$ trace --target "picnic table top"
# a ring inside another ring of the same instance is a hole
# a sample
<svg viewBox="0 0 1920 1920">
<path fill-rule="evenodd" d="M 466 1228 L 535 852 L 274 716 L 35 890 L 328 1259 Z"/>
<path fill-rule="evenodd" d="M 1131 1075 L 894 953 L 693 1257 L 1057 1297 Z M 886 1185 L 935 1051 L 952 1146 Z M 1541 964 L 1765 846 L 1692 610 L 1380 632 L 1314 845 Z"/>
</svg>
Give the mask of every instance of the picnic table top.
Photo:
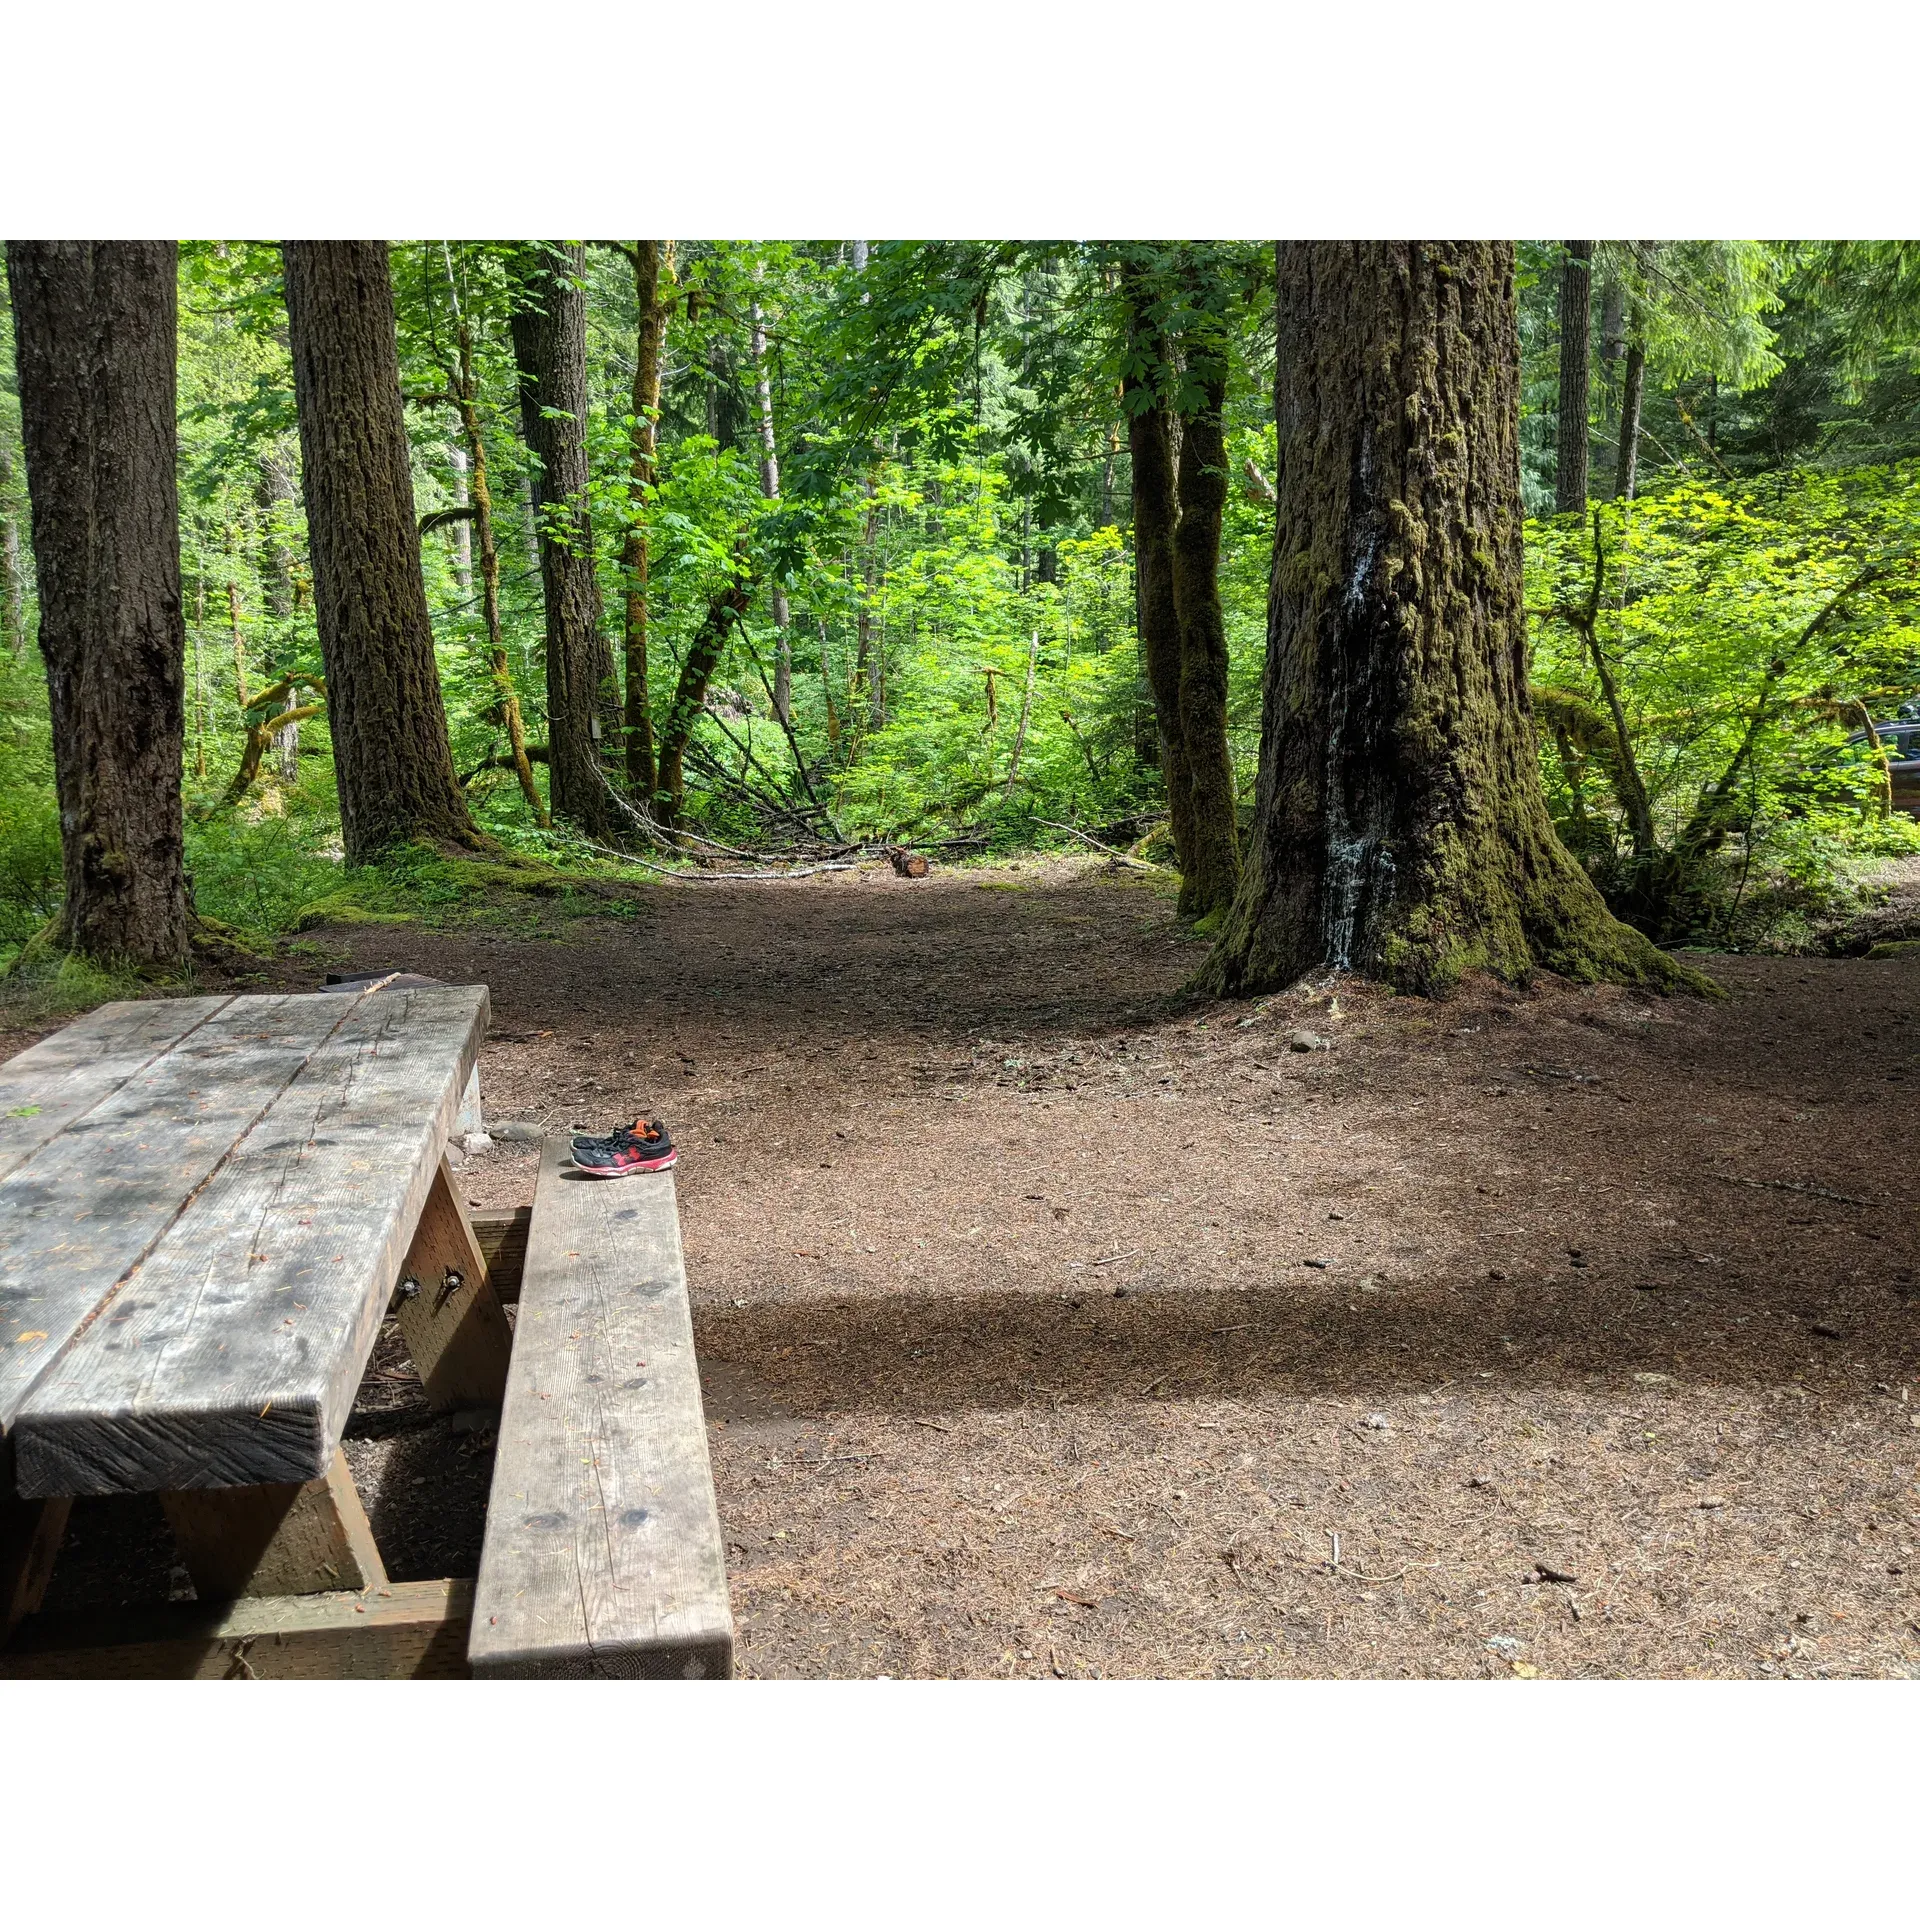
<svg viewBox="0 0 1920 1920">
<path fill-rule="evenodd" d="M 306 1481 L 326 1472 L 461 1104 L 489 1015 L 485 987 L 191 998 L 106 1005 L 0 1067 L 0 1489 L 32 1497 Z"/>
</svg>

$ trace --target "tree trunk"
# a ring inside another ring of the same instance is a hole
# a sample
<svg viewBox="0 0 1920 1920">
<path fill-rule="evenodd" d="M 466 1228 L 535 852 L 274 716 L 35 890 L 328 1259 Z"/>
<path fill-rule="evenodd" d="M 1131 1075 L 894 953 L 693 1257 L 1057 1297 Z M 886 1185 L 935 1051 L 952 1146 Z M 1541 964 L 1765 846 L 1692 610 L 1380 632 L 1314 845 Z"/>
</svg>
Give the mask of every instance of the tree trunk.
<svg viewBox="0 0 1920 1920">
<path fill-rule="evenodd" d="M 1630 341 L 1627 349 L 1615 491 L 1616 498 L 1634 499 L 1637 481 L 1637 455 L 1643 400 L 1645 353 L 1643 345 L 1637 334 Z"/>
<path fill-rule="evenodd" d="M 1180 704 L 1182 644 L 1174 581 L 1174 543 L 1177 503 L 1170 415 L 1154 388 L 1150 370 L 1164 359 L 1164 347 L 1147 318 L 1149 295 L 1138 275 L 1128 272 L 1122 277 L 1129 304 L 1129 368 L 1122 382 L 1129 437 L 1136 580 L 1136 621 L 1158 732 L 1158 756 L 1167 794 L 1176 862 L 1184 878 L 1197 867 L 1193 797 Z"/>
<path fill-rule="evenodd" d="M 770 379 L 767 365 L 764 317 L 757 296 L 750 304 L 751 339 L 762 450 L 761 475 L 764 498 L 777 503 L 780 496 L 780 482 Z M 776 656 L 773 692 L 775 712 L 783 726 L 791 723 L 791 671 L 790 610 L 785 588 L 777 583 L 772 590 L 772 609 L 776 632 Z M 764 264 L 756 262 L 753 274 L 757 286 L 764 278 Z"/>
<path fill-rule="evenodd" d="M 1365 243 L 1282 243 L 1277 258 L 1278 491 L 1256 824 L 1249 862 L 1225 930 L 1200 979 L 1215 991 L 1269 991 L 1316 969 L 1351 967 L 1412 991 L 1442 992 L 1471 967 L 1521 981 L 1538 965 L 1579 978 L 1673 984 L 1693 979 L 1612 917 L 1547 818 L 1528 698 L 1519 457 L 1519 356 L 1511 243 Z"/>
<path fill-rule="evenodd" d="M 273 626 L 273 648 L 266 665 L 271 678 L 294 669 L 293 636 L 294 597 L 291 556 L 285 540 L 285 514 L 294 501 L 293 475 L 276 449 L 261 455 L 259 499 L 262 511 L 261 574 L 268 614 Z M 298 722 L 282 725 L 273 736 L 278 778 L 289 787 L 297 782 L 300 730 Z M 297 704 L 297 694 L 289 687 L 285 710 L 292 711 Z"/>
<path fill-rule="evenodd" d="M 1223 341 L 1189 350 L 1187 377 L 1199 383 L 1202 398 L 1198 410 L 1185 420 L 1177 469 L 1178 513 L 1172 543 L 1173 595 L 1180 628 L 1179 717 L 1192 809 L 1192 860 L 1183 864 L 1179 912 L 1203 918 L 1231 904 L 1240 874 L 1236 791 L 1227 733 L 1228 656 L 1218 574 L 1222 521 L 1229 486 L 1223 420 L 1227 370 Z"/>
<path fill-rule="evenodd" d="M 10 452 L 4 440 L 0 438 L 0 645 L 18 659 L 25 651 L 24 586 L 14 493 L 14 471 Z"/>
<path fill-rule="evenodd" d="M 687 648 L 673 700 L 660 735 L 657 782 L 659 818 L 670 829 L 678 828 L 684 808 L 684 755 L 713 675 L 722 657 L 730 628 L 750 604 L 751 589 L 743 571 L 738 571 L 725 589 L 710 602 L 706 617 Z"/>
<path fill-rule="evenodd" d="M 327 718 L 334 749 L 346 855 L 357 863 L 418 838 L 479 850 L 488 844 L 475 828 L 454 772 L 420 560 L 386 243 L 377 241 L 287 242 L 282 245 L 317 624 L 327 679 Z"/>
<path fill-rule="evenodd" d="M 866 502 L 863 524 L 860 595 L 857 610 L 857 640 L 856 671 L 864 668 L 868 682 L 869 726 L 876 733 L 886 725 L 885 682 L 882 654 L 883 641 L 872 627 L 872 604 L 876 587 L 879 516 L 874 473 L 871 466 L 863 484 Z"/>
<path fill-rule="evenodd" d="M 487 638 L 488 662 L 501 722 L 509 738 L 509 759 L 530 812 L 541 829 L 551 826 L 550 813 L 533 777 L 521 706 L 513 679 L 501 620 L 499 564 L 489 466 L 479 406 L 479 390 L 473 362 L 471 329 L 464 315 L 457 320 L 455 366 L 447 395 L 459 417 L 465 442 L 465 470 L 473 511 L 471 530 L 478 543 L 484 625 Z"/>
<path fill-rule="evenodd" d="M 454 568 L 457 587 L 464 601 L 470 601 L 472 590 L 472 524 L 470 518 L 462 517 L 451 522 Z M 462 445 L 455 443 L 448 447 L 449 462 L 453 475 L 453 498 L 456 507 L 466 509 L 472 506 L 469 477 L 470 467 L 469 455 Z"/>
<path fill-rule="evenodd" d="M 601 603 L 595 570 L 585 432 L 588 407 L 585 350 L 584 247 L 576 242 L 565 246 L 527 245 L 513 259 L 517 298 L 511 321 L 525 438 L 537 461 L 534 481 L 547 635 L 548 747 L 552 811 L 599 839 L 615 834 L 620 823 L 608 774 L 622 762 L 619 746 L 623 723 L 611 649 L 600 626 Z"/>
<path fill-rule="evenodd" d="M 181 803 L 185 635 L 179 566 L 176 409 L 177 249 L 172 242 L 9 242 L 7 249 L 40 616 L 39 641 L 48 676 L 65 891 L 58 938 L 96 962 L 172 970 L 187 958 L 189 927 Z"/>
<path fill-rule="evenodd" d="M 649 675 L 649 541 L 647 519 L 657 472 L 657 439 L 663 359 L 671 296 L 662 297 L 661 280 L 673 285 L 673 241 L 642 240 L 634 243 L 633 258 L 638 315 L 630 471 L 630 523 L 621 554 L 626 579 L 623 639 L 626 670 L 624 728 L 627 781 L 636 800 L 651 811 L 657 786 Z"/>
<path fill-rule="evenodd" d="M 1592 241 L 1567 241 L 1559 297 L 1560 358 L 1557 432 L 1556 513 L 1585 512 L 1588 494 L 1589 450 L 1589 353 Z"/>
<path fill-rule="evenodd" d="M 193 638 L 193 704 L 196 748 L 195 763 L 197 780 L 204 781 L 207 776 L 206 745 L 206 701 L 204 680 L 202 643 L 206 614 L 206 596 L 204 573 L 196 579 L 195 615 L 192 628 Z"/>
</svg>

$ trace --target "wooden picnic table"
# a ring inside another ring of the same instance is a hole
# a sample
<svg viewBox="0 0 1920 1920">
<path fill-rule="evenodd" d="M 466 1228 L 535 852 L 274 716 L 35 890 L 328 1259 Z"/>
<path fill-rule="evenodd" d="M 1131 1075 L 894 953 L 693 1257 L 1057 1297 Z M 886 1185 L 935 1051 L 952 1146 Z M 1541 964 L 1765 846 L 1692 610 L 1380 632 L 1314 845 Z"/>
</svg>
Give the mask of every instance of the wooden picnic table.
<svg viewBox="0 0 1920 1920">
<path fill-rule="evenodd" d="M 473 1075 L 489 1009 L 485 987 L 204 997 L 105 1006 L 0 1067 L 0 1636 L 35 1600 L 74 1496 L 139 1491 L 160 1493 L 202 1601 L 378 1588 L 386 1579 L 338 1443 L 391 1301 L 432 1404 L 500 1402 L 512 1337 L 443 1157 Z"/>
</svg>

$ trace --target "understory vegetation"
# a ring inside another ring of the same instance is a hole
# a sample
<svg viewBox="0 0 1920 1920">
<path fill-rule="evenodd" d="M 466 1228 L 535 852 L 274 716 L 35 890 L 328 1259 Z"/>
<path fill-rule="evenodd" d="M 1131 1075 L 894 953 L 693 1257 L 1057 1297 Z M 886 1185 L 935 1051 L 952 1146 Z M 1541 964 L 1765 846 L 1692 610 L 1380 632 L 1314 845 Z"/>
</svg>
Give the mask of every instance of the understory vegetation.
<svg viewBox="0 0 1920 1920">
<path fill-rule="evenodd" d="M 193 243 L 180 251 L 179 405 L 188 863 L 196 912 L 254 942 L 297 937 L 329 920 L 453 910 L 477 890 L 565 888 L 737 849 L 814 858 L 877 842 L 962 859 L 1091 840 L 1172 862 L 1156 715 L 1137 618 L 1127 384 L 1137 376 L 1115 290 L 1127 273 L 1161 275 L 1170 393 L 1207 351 L 1225 366 L 1219 596 L 1227 646 L 1227 739 L 1243 828 L 1253 805 L 1274 516 L 1272 253 L 1259 245 L 589 242 L 584 251 L 592 556 L 631 729 L 637 684 L 652 740 L 683 747 L 685 796 L 666 810 L 635 785 L 620 848 L 549 818 L 539 516 L 513 355 L 511 246 L 409 240 L 390 250 L 422 559 L 456 771 L 500 862 L 459 863 L 413 848 L 360 868 L 345 864 L 313 601 L 279 251 L 262 243 Z M 1920 271 L 1898 245 L 1535 243 L 1521 246 L 1522 452 L 1534 712 L 1553 822 L 1618 913 L 1665 945 L 1798 946 L 1849 905 L 1863 862 L 1920 850 L 1873 730 L 1920 702 Z M 18 957 L 61 905 L 61 854 L 9 315 L 0 327 L 0 963 Z M 1578 391 L 1594 478 L 1564 512 L 1566 246 L 1582 247 L 1592 341 Z M 636 399 L 650 322 L 658 400 Z"/>
</svg>

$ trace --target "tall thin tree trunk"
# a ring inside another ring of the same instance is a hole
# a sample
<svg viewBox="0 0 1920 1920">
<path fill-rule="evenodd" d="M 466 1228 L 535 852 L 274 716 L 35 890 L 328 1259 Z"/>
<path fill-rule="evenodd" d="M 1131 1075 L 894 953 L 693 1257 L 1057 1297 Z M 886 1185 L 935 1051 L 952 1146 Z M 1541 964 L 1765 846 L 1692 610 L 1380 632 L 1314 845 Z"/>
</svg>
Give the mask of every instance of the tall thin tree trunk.
<svg viewBox="0 0 1920 1920">
<path fill-rule="evenodd" d="M 206 745 L 206 701 L 203 666 L 203 634 L 206 616 L 206 595 L 204 573 L 196 577 L 195 612 L 192 630 L 193 640 L 193 697 L 196 749 L 195 760 L 197 780 L 204 781 L 207 776 Z"/>
<path fill-rule="evenodd" d="M 884 667 L 871 625 L 871 605 L 875 588 L 877 540 L 879 520 L 876 500 L 877 444 L 869 447 L 868 465 L 862 482 L 866 505 L 863 521 L 861 572 L 862 582 L 856 616 L 857 634 L 856 675 L 864 669 L 868 682 L 869 725 L 874 732 L 884 727 L 886 718 Z M 869 243 L 865 240 L 852 241 L 852 266 L 856 276 L 865 276 L 869 262 Z M 863 289 L 860 299 L 864 305 L 869 297 Z"/>
<path fill-rule="evenodd" d="M 1557 429 L 1556 513 L 1585 512 L 1589 488 L 1589 359 L 1592 241 L 1567 241 L 1559 297 L 1559 395 Z"/>
<path fill-rule="evenodd" d="M 361 863 L 394 846 L 421 838 L 476 849 L 488 844 L 475 828 L 453 768 L 421 566 L 386 243 L 377 241 L 288 241 L 282 247 L 317 622 L 327 681 L 327 717 L 334 748 L 347 858 Z"/>
<path fill-rule="evenodd" d="M 869 726 L 876 732 L 886 724 L 885 683 L 882 656 L 883 644 L 872 626 L 872 605 L 876 589 L 879 510 L 876 500 L 876 482 L 871 468 L 863 483 L 866 502 L 863 524 L 861 567 L 862 584 L 857 611 L 858 654 L 856 666 L 864 666 L 868 680 Z"/>
<path fill-rule="evenodd" d="M 712 676 L 722 658 L 730 628 L 744 613 L 752 597 L 742 554 L 737 554 L 733 579 L 710 603 L 705 618 L 687 647 L 672 702 L 659 738 L 657 783 L 658 817 L 671 830 L 679 827 L 684 809 L 684 754 L 705 700 Z"/>
<path fill-rule="evenodd" d="M 259 500 L 262 511 L 261 574 L 267 612 L 272 625 L 272 654 L 267 663 L 269 675 L 276 677 L 294 669 L 293 638 L 294 595 L 291 556 L 285 539 L 285 517 L 294 500 L 293 475 L 277 448 L 261 455 Z M 280 727 L 273 738 L 278 778 L 288 787 L 297 783 L 301 724 L 294 722 Z M 301 690 L 288 686 L 282 711 L 293 712 L 300 703 Z"/>
<path fill-rule="evenodd" d="M 662 280 L 670 291 L 674 278 L 672 241 L 635 241 L 633 255 L 638 316 L 630 470 L 630 523 L 621 554 L 626 580 L 623 639 L 626 670 L 624 721 L 626 769 L 630 790 L 649 811 L 653 806 L 656 776 L 649 665 L 649 537 L 647 523 L 657 471 L 657 433 L 665 343 L 672 293 L 662 294 Z"/>
<path fill-rule="evenodd" d="M 523 713 L 513 678 L 501 618 L 500 571 L 487 452 L 479 408 L 478 379 L 474 368 L 470 325 L 463 315 L 457 322 L 457 361 L 452 396 L 465 440 L 473 514 L 472 529 L 479 546 L 483 612 L 489 667 L 501 720 L 508 734 L 509 754 L 524 799 L 540 828 L 551 826 L 550 814 L 534 778 L 525 737 Z"/>
<path fill-rule="evenodd" d="M 529 576 L 538 579 L 541 573 L 541 546 L 539 534 L 539 520 L 531 474 L 521 473 L 517 485 L 524 555 Z"/>
<path fill-rule="evenodd" d="M 18 659 L 25 651 L 24 585 L 14 490 L 14 472 L 11 453 L 4 439 L 0 437 L 0 643 Z"/>
<path fill-rule="evenodd" d="M 1193 797 L 1180 704 L 1181 632 L 1174 585 L 1174 535 L 1178 506 L 1169 413 L 1146 370 L 1161 364 L 1166 352 L 1149 319 L 1150 293 L 1130 269 L 1122 278 L 1129 305 L 1130 369 L 1123 382 L 1131 458 L 1136 588 L 1136 622 L 1157 726 L 1160 764 L 1166 789 L 1176 861 L 1184 879 L 1197 865 Z"/>
<path fill-rule="evenodd" d="M 6 246 L 40 611 L 39 643 L 47 670 L 65 889 L 58 938 L 96 962 L 173 969 L 188 957 L 189 920 L 181 803 L 185 639 L 179 560 L 176 415 L 177 251 L 173 242 L 9 242 Z"/>
<path fill-rule="evenodd" d="M 1645 356 L 1644 346 L 1636 333 L 1628 342 L 1623 391 L 1615 488 L 1616 497 L 1630 500 L 1636 496 L 1637 462 L 1643 400 Z"/>
<path fill-rule="evenodd" d="M 1031 713 L 1040 642 L 1036 628 L 1030 635 L 1029 652 L 1025 675 L 1022 701 L 1016 733 L 1012 748 L 1005 792 L 1011 798 L 1017 780 L 1020 762 L 1026 742 Z"/>
<path fill-rule="evenodd" d="M 472 593 L 472 525 L 470 519 L 463 517 L 450 523 L 456 584 L 463 601 L 470 601 Z M 467 509 L 472 505 L 469 476 L 470 458 L 464 446 L 455 442 L 447 450 L 453 477 L 453 498 L 456 508 Z"/>
<path fill-rule="evenodd" d="M 835 700 L 829 652 L 828 626 L 824 616 L 818 616 L 821 651 L 821 673 L 826 715 L 827 738 L 829 757 L 837 752 L 840 741 L 841 725 Z"/>
<path fill-rule="evenodd" d="M 584 246 L 534 243 L 518 249 L 513 260 L 517 299 L 510 326 L 520 379 L 523 431 L 536 460 L 535 497 L 540 519 L 541 572 L 547 625 L 548 761 L 553 812 L 603 840 L 618 831 L 619 817 L 608 773 L 621 765 L 620 739 L 623 722 L 612 652 L 601 626 L 601 603 L 595 570 L 585 432 L 588 407 L 585 354 Z"/>
<path fill-rule="evenodd" d="M 240 590 L 237 583 L 227 580 L 227 631 L 234 646 L 234 697 L 243 709 L 253 696 L 246 677 L 246 634 L 240 630 Z M 232 543 L 232 535 L 228 529 L 228 548 Z"/>
<path fill-rule="evenodd" d="M 1198 340 L 1189 348 L 1187 372 L 1203 396 L 1197 410 L 1185 420 L 1177 469 L 1178 513 L 1172 544 L 1174 601 L 1180 629 L 1179 716 L 1192 801 L 1193 860 L 1183 868 L 1179 911 L 1203 918 L 1230 905 L 1239 877 L 1237 796 L 1227 732 L 1228 655 L 1219 583 L 1221 530 L 1229 483 L 1224 427 L 1227 363 L 1224 340 Z"/>
<path fill-rule="evenodd" d="M 1519 351 L 1511 243 L 1282 243 L 1277 260 L 1278 489 L 1257 814 L 1250 859 L 1223 936 L 1200 974 L 1203 985 L 1232 992 L 1268 990 L 1324 967 L 1352 967 L 1413 991 L 1443 992 L 1471 968 L 1522 981 L 1538 966 L 1577 977 L 1671 985 L 1687 977 L 1643 938 L 1614 920 L 1547 817 L 1528 695 L 1519 454 Z"/>
<path fill-rule="evenodd" d="M 777 503 L 780 496 L 779 469 L 763 313 L 757 294 L 750 303 L 751 340 L 762 451 L 761 474 L 764 498 Z M 776 583 L 772 592 L 772 609 L 776 632 L 776 657 L 773 690 L 774 709 L 783 726 L 791 722 L 791 676 L 790 607 L 784 586 Z M 753 273 L 756 287 L 764 281 L 764 264 L 756 261 Z"/>
<path fill-rule="evenodd" d="M 1114 525 L 1115 471 L 1119 445 L 1119 425 L 1117 421 L 1109 421 L 1106 431 L 1105 455 L 1102 469 L 1099 526 L 1105 527 Z"/>
</svg>

